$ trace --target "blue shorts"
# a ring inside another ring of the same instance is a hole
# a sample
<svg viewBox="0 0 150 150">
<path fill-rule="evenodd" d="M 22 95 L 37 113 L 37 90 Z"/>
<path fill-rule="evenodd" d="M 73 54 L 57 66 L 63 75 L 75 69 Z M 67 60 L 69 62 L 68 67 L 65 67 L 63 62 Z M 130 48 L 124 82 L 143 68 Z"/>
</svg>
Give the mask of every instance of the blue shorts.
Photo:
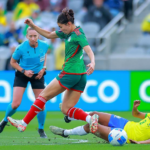
<svg viewBox="0 0 150 150">
<path fill-rule="evenodd" d="M 119 116 L 113 115 L 111 115 L 110 120 L 108 124 L 108 125 L 111 129 L 112 130 L 115 128 L 119 128 L 124 129 L 124 127 L 128 121 L 128 120 L 123 118 Z"/>
</svg>

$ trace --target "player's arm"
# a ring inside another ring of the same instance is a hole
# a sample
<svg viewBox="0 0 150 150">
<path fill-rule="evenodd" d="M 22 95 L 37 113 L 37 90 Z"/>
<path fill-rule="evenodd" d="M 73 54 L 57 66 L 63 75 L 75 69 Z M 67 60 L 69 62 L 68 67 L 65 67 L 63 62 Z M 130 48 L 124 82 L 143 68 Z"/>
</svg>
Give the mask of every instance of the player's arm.
<svg viewBox="0 0 150 150">
<path fill-rule="evenodd" d="M 42 70 L 43 74 L 42 73 L 42 77 L 45 71 L 47 69 L 45 68 L 46 66 L 47 54 L 45 54 L 45 58 Z"/>
<path fill-rule="evenodd" d="M 139 142 L 129 139 L 131 143 L 138 144 L 150 144 L 150 139 L 143 141 L 137 141 Z"/>
<path fill-rule="evenodd" d="M 24 68 L 20 67 L 20 64 L 19 66 L 18 61 L 21 59 L 22 55 L 22 51 L 21 50 L 22 48 L 20 44 L 15 50 L 13 54 L 12 55 L 10 62 L 11 66 L 17 70 L 21 72 L 23 69 Z"/>
<path fill-rule="evenodd" d="M 89 75 L 93 73 L 95 66 L 95 57 L 93 52 L 90 46 L 88 45 L 86 46 L 83 47 L 83 48 L 85 52 L 86 52 L 89 57 L 91 61 L 91 63 L 86 66 L 89 67 L 87 71 L 88 76 Z"/>
<path fill-rule="evenodd" d="M 47 54 L 45 54 L 44 66 L 46 66 Z M 45 67 L 45 69 L 46 69 L 46 68 Z"/>
<path fill-rule="evenodd" d="M 132 111 L 132 115 L 135 117 L 142 119 L 144 119 L 146 114 L 147 113 L 143 113 L 139 111 L 137 110 L 139 109 L 137 109 L 140 104 L 140 101 L 139 100 L 135 100 L 134 103 Z"/>
<path fill-rule="evenodd" d="M 51 32 L 43 29 L 35 25 L 31 19 L 26 19 L 25 22 L 27 24 L 35 30 L 41 35 L 49 39 L 51 39 L 58 38 L 58 37 L 55 31 Z"/>
<path fill-rule="evenodd" d="M 12 57 L 10 61 L 11 66 L 17 70 L 21 72 L 23 70 L 22 66 L 21 68 L 17 62 L 17 60 L 16 60 Z"/>
<path fill-rule="evenodd" d="M 18 61 L 17 63 L 17 59 L 16 61 L 12 56 L 11 58 L 10 63 L 12 67 L 21 72 L 22 72 L 23 68 L 19 66 Z M 34 73 L 32 72 L 34 71 L 29 70 L 25 70 L 24 75 L 26 75 L 28 77 L 32 77 Z"/>
</svg>

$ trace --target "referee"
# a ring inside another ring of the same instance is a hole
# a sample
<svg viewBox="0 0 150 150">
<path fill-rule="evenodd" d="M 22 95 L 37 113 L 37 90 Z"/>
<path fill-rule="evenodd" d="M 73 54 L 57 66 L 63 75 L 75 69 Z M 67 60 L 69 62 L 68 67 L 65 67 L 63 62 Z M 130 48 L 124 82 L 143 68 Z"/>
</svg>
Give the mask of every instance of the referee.
<svg viewBox="0 0 150 150">
<path fill-rule="evenodd" d="M 33 28 L 29 27 L 27 30 L 27 34 L 26 36 L 28 40 L 24 42 L 16 48 L 16 49 L 12 56 L 10 63 L 16 70 L 13 88 L 13 102 L 8 105 L 4 119 L 1 121 L 0 126 L 0 133 L 2 132 L 8 121 L 6 117 L 11 116 L 14 114 L 21 103 L 22 99 L 22 97 L 27 86 L 27 83 L 30 82 L 36 99 L 45 87 L 44 84 L 44 78 L 46 67 L 46 55 L 48 48 L 48 44 L 38 39 L 39 35 Z M 38 132 L 41 138 L 47 138 L 47 137 L 44 131 L 44 126 L 46 115 L 46 113 L 45 106 L 42 111 L 37 115 L 38 121 Z M 18 63 L 19 60 L 19 65 Z"/>
</svg>

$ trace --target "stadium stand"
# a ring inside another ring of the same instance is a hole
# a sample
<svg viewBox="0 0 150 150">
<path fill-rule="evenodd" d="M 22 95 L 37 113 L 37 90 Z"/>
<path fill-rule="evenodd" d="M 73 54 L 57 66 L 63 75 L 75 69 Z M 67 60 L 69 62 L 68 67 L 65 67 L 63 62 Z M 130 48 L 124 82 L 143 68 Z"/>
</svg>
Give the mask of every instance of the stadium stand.
<svg viewBox="0 0 150 150">
<path fill-rule="evenodd" d="M 96 69 L 104 70 L 115 69 L 111 66 L 113 65 L 111 58 L 115 56 L 114 55 L 122 53 L 126 57 L 133 53 L 138 46 L 139 52 L 144 45 L 142 41 L 146 42 L 146 37 L 140 37 L 140 31 L 139 27 L 143 19 L 148 11 L 149 1 L 147 0 L 136 0 L 130 1 L 126 1 L 118 0 L 118 13 L 109 21 L 104 24 L 100 25 L 99 22 L 88 21 L 84 21 L 85 16 L 89 13 L 90 7 L 97 3 L 101 2 L 102 5 L 111 15 L 114 5 L 109 3 L 109 0 L 89 0 L 88 2 L 85 0 L 63 0 L 59 1 L 57 0 L 53 1 L 37 0 L 13 0 L 13 3 L 11 4 L 12 1 L 8 0 L 1 0 L 0 3 L 1 14 L 0 17 L 4 17 L 5 22 L 3 25 L 0 21 L 0 63 L 0 70 L 5 70 L 7 61 L 11 55 L 11 45 L 17 45 L 15 40 L 14 43 L 16 44 L 11 43 L 15 39 L 9 39 L 10 44 L 6 45 L 4 43 L 5 35 L 10 29 L 10 25 L 13 18 L 19 17 L 20 13 L 16 13 L 17 9 L 21 4 L 26 3 L 29 5 L 31 2 L 34 9 L 27 11 L 31 12 L 27 14 L 24 17 L 15 21 L 16 30 L 21 30 L 23 34 L 23 41 L 26 40 L 25 35 L 27 26 L 24 23 L 24 18 L 28 17 L 32 18 L 37 25 L 47 30 L 57 30 L 59 29 L 56 22 L 57 20 L 57 16 L 62 9 L 62 8 L 67 6 L 75 11 L 75 21 L 76 25 L 80 25 L 85 32 L 91 46 L 95 54 L 96 58 Z M 49 50 L 48 57 L 47 65 L 47 69 L 50 70 L 58 69 L 55 64 L 58 58 L 63 57 L 55 55 L 61 55 L 60 51 L 55 53 L 53 51 Z M 53 42 L 42 37 L 39 38 L 47 41 L 50 45 L 49 49 L 50 49 L 55 46 L 55 51 L 62 49 L 63 44 L 61 40 Z M 132 40 L 136 38 L 134 37 L 128 38 L 127 32 L 131 35 L 130 31 L 134 30 L 134 32 L 138 31 L 138 34 L 135 34 L 137 40 Z M 98 10 L 95 15 L 103 15 L 99 9 Z M 85 54 L 85 62 L 88 63 L 88 60 Z M 100 20 L 105 22 L 102 16 Z M 131 50 L 132 45 L 135 46 L 133 50 Z M 148 44 L 144 43 L 147 45 L 145 46 L 148 50 Z M 109 9 L 106 8 L 109 6 Z M 3 53 L 5 50 L 5 54 Z M 16 15 L 16 17 L 13 16 Z"/>
</svg>

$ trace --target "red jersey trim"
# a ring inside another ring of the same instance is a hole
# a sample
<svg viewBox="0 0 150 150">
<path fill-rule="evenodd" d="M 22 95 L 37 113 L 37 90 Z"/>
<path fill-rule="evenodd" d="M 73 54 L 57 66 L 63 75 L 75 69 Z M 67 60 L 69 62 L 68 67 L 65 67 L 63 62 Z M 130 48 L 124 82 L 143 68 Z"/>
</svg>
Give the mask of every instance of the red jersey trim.
<svg viewBox="0 0 150 150">
<path fill-rule="evenodd" d="M 74 29 L 74 33 L 75 32 L 77 36 L 82 34 L 81 33 L 79 30 L 80 28 L 81 27 Z"/>
<path fill-rule="evenodd" d="M 62 71 L 59 76 L 60 80 L 65 74 L 65 72 Z"/>
<path fill-rule="evenodd" d="M 60 80 L 58 81 L 60 85 L 61 86 L 66 89 L 69 90 L 68 88 L 61 84 Z"/>
<path fill-rule="evenodd" d="M 76 91 L 82 93 L 84 92 L 82 91 L 71 88 L 71 90 Z"/>
<path fill-rule="evenodd" d="M 69 57 L 64 64 L 62 69 L 64 69 L 65 65 L 66 62 L 68 62 L 68 60 L 72 58 L 73 57 L 74 57 L 74 56 L 77 52 L 80 46 L 81 45 L 78 45 L 76 50 L 72 55 L 71 57 Z"/>
</svg>

